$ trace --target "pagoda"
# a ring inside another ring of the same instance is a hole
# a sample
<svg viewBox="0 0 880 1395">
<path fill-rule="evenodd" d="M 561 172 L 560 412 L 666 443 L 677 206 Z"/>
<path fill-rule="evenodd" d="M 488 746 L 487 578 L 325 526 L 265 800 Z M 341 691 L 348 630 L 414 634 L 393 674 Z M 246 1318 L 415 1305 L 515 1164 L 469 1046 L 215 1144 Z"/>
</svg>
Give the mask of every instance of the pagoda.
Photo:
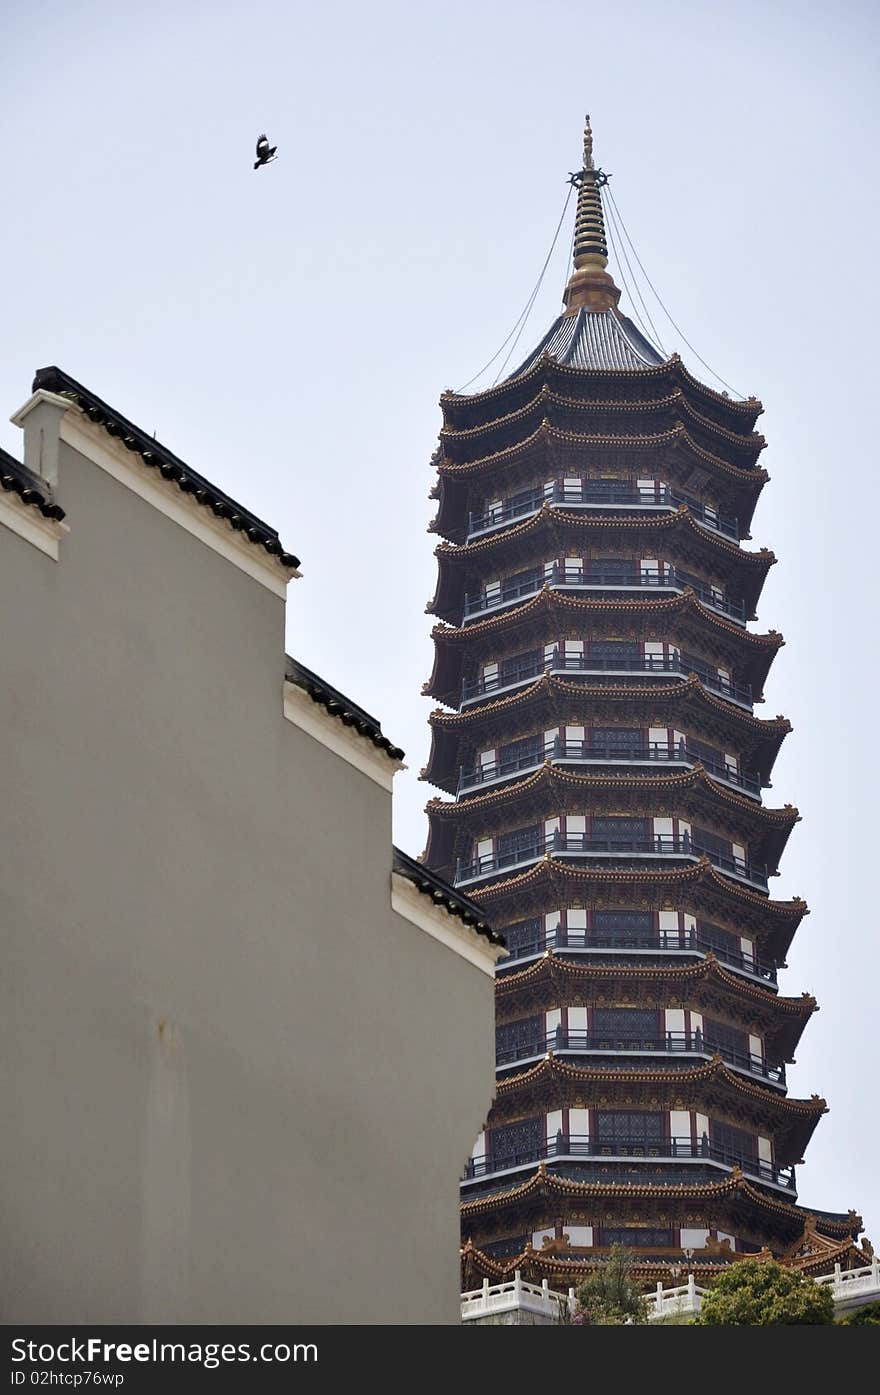
<svg viewBox="0 0 880 1395">
<path fill-rule="evenodd" d="M 816 1273 L 865 1262 L 859 1215 L 814 1212 L 797 1205 L 795 1169 L 826 1106 L 823 1099 L 788 1096 L 785 1070 L 817 1002 L 779 994 L 776 977 L 807 906 L 801 899 L 773 900 L 768 889 L 799 812 L 765 805 L 762 796 L 790 722 L 754 714 L 782 635 L 749 629 L 774 555 L 743 546 L 767 473 L 759 462 L 765 441 L 755 428 L 762 404 L 713 391 L 690 374 L 676 353 L 666 359 L 619 309 L 620 292 L 609 273 L 601 191 L 607 178 L 594 162 L 588 117 L 578 189 L 572 270 L 561 314 L 519 368 L 497 386 L 470 394 L 444 392 L 435 490 L 438 578 L 433 600 L 435 663 L 424 691 L 443 705 L 431 714 L 432 747 L 423 777 L 450 798 L 431 799 L 425 863 L 482 906 L 509 946 L 497 969 L 497 1095 L 461 1185 L 463 1287 L 513 1276 L 567 1288 L 620 1243 L 633 1250 L 646 1285 L 690 1267 L 707 1276 L 744 1254 L 765 1253 Z"/>
</svg>

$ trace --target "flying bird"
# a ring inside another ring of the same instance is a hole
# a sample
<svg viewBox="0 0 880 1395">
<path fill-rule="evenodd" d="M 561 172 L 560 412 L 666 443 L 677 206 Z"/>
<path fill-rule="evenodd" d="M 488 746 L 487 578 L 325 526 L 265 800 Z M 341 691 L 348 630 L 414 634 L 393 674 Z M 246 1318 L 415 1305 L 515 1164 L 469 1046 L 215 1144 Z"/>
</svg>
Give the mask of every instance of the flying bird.
<svg viewBox="0 0 880 1395">
<path fill-rule="evenodd" d="M 270 146 L 266 134 L 261 134 L 258 139 L 256 146 L 256 152 L 257 158 L 254 165 L 255 170 L 276 158 L 276 146 Z"/>
</svg>

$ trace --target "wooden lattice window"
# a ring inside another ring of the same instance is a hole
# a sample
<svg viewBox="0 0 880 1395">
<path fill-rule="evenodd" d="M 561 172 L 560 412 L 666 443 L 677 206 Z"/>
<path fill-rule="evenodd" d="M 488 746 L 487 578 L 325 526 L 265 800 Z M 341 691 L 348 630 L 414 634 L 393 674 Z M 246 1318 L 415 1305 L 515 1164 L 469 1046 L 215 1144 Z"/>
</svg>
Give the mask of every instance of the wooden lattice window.
<svg viewBox="0 0 880 1395">
<path fill-rule="evenodd" d="M 500 928 L 509 950 L 514 951 L 524 949 L 532 946 L 536 949 L 543 948 L 546 939 L 541 920 L 537 918 L 523 921 Z"/>
<path fill-rule="evenodd" d="M 758 1155 L 757 1139 L 746 1131 L 728 1123 L 712 1121 L 710 1126 L 711 1130 L 711 1140 L 713 1147 L 721 1151 L 733 1160 L 741 1159 L 756 1163 Z"/>
<path fill-rule="evenodd" d="M 537 649 L 502 658 L 499 665 L 499 676 L 502 684 L 516 682 L 521 678 L 531 676 L 539 670 L 543 663 L 543 653 Z"/>
<path fill-rule="evenodd" d="M 680 653 L 680 660 L 682 668 L 687 671 L 692 670 L 698 673 L 707 669 L 713 668 L 706 661 L 689 652 L 682 650 Z"/>
<path fill-rule="evenodd" d="M 747 1057 L 749 1053 L 749 1038 L 747 1032 L 737 1027 L 709 1019 L 704 1019 L 704 1040 L 707 1047 L 742 1055 Z"/>
<path fill-rule="evenodd" d="M 486 1254 L 495 1259 L 511 1258 L 522 1253 L 531 1237 L 525 1234 L 496 1241 L 486 1242 L 480 1246 Z"/>
<path fill-rule="evenodd" d="M 591 497 L 597 499 L 602 497 L 631 495 L 632 487 L 630 481 L 614 477 L 588 477 L 587 486 Z"/>
<path fill-rule="evenodd" d="M 665 1144 L 666 1116 L 661 1112 L 614 1110 L 597 1110 L 595 1115 L 597 1141 L 605 1151 L 637 1152 L 658 1154 Z"/>
<path fill-rule="evenodd" d="M 694 843 L 701 848 L 721 856 L 730 857 L 732 852 L 732 846 L 729 840 L 711 831 L 697 826 L 693 826 L 692 835 Z"/>
<path fill-rule="evenodd" d="M 540 1156 L 544 1150 L 545 1132 L 545 1119 L 543 1115 L 493 1129 L 488 1136 L 492 1162 L 496 1167 L 530 1161 Z"/>
<path fill-rule="evenodd" d="M 595 910 L 592 917 L 592 930 L 597 933 L 605 933 L 622 937 L 652 937 L 655 933 L 653 912 L 636 910 Z"/>
<path fill-rule="evenodd" d="M 648 837 L 648 820 L 644 818 L 612 815 L 613 816 L 593 816 L 590 821 L 590 834 L 593 839 L 628 842 L 644 842 Z"/>
<path fill-rule="evenodd" d="M 642 648 L 640 643 L 636 641 L 610 640 L 591 640 L 588 644 L 588 653 L 590 658 L 604 660 L 625 660 L 641 658 Z"/>
<path fill-rule="evenodd" d="M 497 851 L 499 859 L 507 859 L 514 860 L 521 853 L 529 853 L 539 850 L 543 838 L 538 825 L 532 825 L 499 834 L 497 841 Z"/>
<path fill-rule="evenodd" d="M 592 1036 L 594 1045 L 599 1046 L 607 1042 L 611 1048 L 618 1042 L 633 1044 L 643 1042 L 648 1045 L 656 1045 L 659 1029 L 659 1013 L 653 1009 L 625 1008 L 595 1008 L 593 1012 Z"/>
<path fill-rule="evenodd" d="M 505 773 L 510 770 L 521 769 L 528 764 L 539 761 L 543 757 L 544 738 L 542 733 L 536 734 L 507 743 L 499 749 L 498 758 L 498 767 L 501 773 Z"/>
<path fill-rule="evenodd" d="M 518 591 L 543 582 L 543 571 L 537 568 L 531 568 L 503 578 L 502 589 L 504 593 Z"/>
<path fill-rule="evenodd" d="M 737 935 L 715 924 L 700 920 L 699 925 L 699 936 L 708 946 L 732 953 L 740 952 L 740 940 Z"/>
<path fill-rule="evenodd" d="M 587 559 L 587 572 L 590 577 L 597 577 L 607 580 L 617 580 L 625 583 L 630 583 L 639 576 L 639 565 L 633 558 L 603 558 L 599 557 Z"/>
<path fill-rule="evenodd" d="M 599 1234 L 599 1243 L 603 1246 L 619 1245 L 635 1249 L 664 1249 L 674 1246 L 674 1232 L 670 1229 L 643 1227 L 601 1227 Z"/>
<path fill-rule="evenodd" d="M 607 750 L 610 754 L 625 753 L 640 753 L 644 744 L 643 734 L 641 728 L 607 727 L 592 727 L 590 740 L 592 747 L 598 750 Z"/>
<path fill-rule="evenodd" d="M 496 1029 L 496 1048 L 500 1055 L 515 1053 L 519 1055 L 533 1055 L 544 1049 L 545 1041 L 544 1019 L 542 1015 L 536 1015 L 531 1017 L 517 1020 L 510 1023 L 498 1025 Z"/>
<path fill-rule="evenodd" d="M 703 741 L 688 736 L 686 743 L 688 752 L 692 755 L 706 762 L 710 765 L 724 765 L 725 761 L 723 752 Z"/>
</svg>

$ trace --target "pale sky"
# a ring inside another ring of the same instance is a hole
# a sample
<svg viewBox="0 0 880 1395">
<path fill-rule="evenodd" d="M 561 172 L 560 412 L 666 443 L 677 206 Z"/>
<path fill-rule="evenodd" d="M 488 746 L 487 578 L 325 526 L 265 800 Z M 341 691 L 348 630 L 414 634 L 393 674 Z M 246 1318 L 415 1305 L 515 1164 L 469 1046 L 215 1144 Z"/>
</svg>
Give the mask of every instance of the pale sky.
<svg viewBox="0 0 880 1395">
<path fill-rule="evenodd" d="M 536 281 L 580 153 L 584 111 L 592 114 L 596 151 L 646 270 L 690 342 L 726 380 L 763 400 L 769 473 L 749 544 L 777 552 L 755 627 L 785 634 L 759 713 L 793 720 L 766 801 L 797 804 L 801 812 L 772 895 L 803 895 L 813 909 L 795 938 L 781 992 L 813 991 L 821 1003 L 788 1077 L 792 1095 L 822 1094 L 829 1103 L 798 1177 L 802 1203 L 863 1213 L 868 1234 L 880 1243 L 875 1001 L 879 972 L 874 873 L 878 858 L 870 809 L 878 777 L 876 608 L 876 451 L 878 10 L 872 2 L 627 0 L 599 9 L 568 0 L 330 3 L 6 0 L 0 68 L 0 128 L 6 176 L 0 231 L 4 276 L 0 385 L 3 419 L 27 398 L 34 368 L 55 362 L 269 522 L 302 560 L 303 578 L 289 587 L 288 649 L 380 718 L 387 734 L 406 749 L 410 769 L 396 779 L 395 839 L 414 855 L 424 847 L 428 702 L 419 693 L 433 661 L 425 605 L 434 588 L 430 459 L 440 425 L 439 392 L 467 381 L 507 335 Z M 572 209 L 512 367 L 558 314 L 571 228 Z M 264 129 L 280 151 L 272 167 L 252 171 L 254 141 Z M 654 322 L 696 375 L 713 381 L 665 323 Z M 0 443 L 20 455 L 20 433 L 5 423 Z"/>
</svg>

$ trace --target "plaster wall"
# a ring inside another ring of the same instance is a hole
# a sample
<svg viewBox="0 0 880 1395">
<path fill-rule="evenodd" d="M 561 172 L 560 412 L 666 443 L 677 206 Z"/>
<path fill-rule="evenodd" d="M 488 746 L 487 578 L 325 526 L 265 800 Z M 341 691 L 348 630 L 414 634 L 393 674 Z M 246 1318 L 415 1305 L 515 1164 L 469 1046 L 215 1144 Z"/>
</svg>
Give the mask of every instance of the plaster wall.
<svg viewBox="0 0 880 1395">
<path fill-rule="evenodd" d="M 0 594 L 3 598 L 0 751 L 5 793 L 0 803 L 2 975 L 0 982 L 0 1107 L 5 1141 L 0 1186 L 0 1321 L 46 1323 L 458 1322 L 458 1177 L 494 1092 L 492 977 L 391 909 L 391 796 L 381 785 L 283 718 L 284 600 L 61 440 L 56 491 L 69 527 L 56 562 L 7 528 L 0 526 Z"/>
</svg>

